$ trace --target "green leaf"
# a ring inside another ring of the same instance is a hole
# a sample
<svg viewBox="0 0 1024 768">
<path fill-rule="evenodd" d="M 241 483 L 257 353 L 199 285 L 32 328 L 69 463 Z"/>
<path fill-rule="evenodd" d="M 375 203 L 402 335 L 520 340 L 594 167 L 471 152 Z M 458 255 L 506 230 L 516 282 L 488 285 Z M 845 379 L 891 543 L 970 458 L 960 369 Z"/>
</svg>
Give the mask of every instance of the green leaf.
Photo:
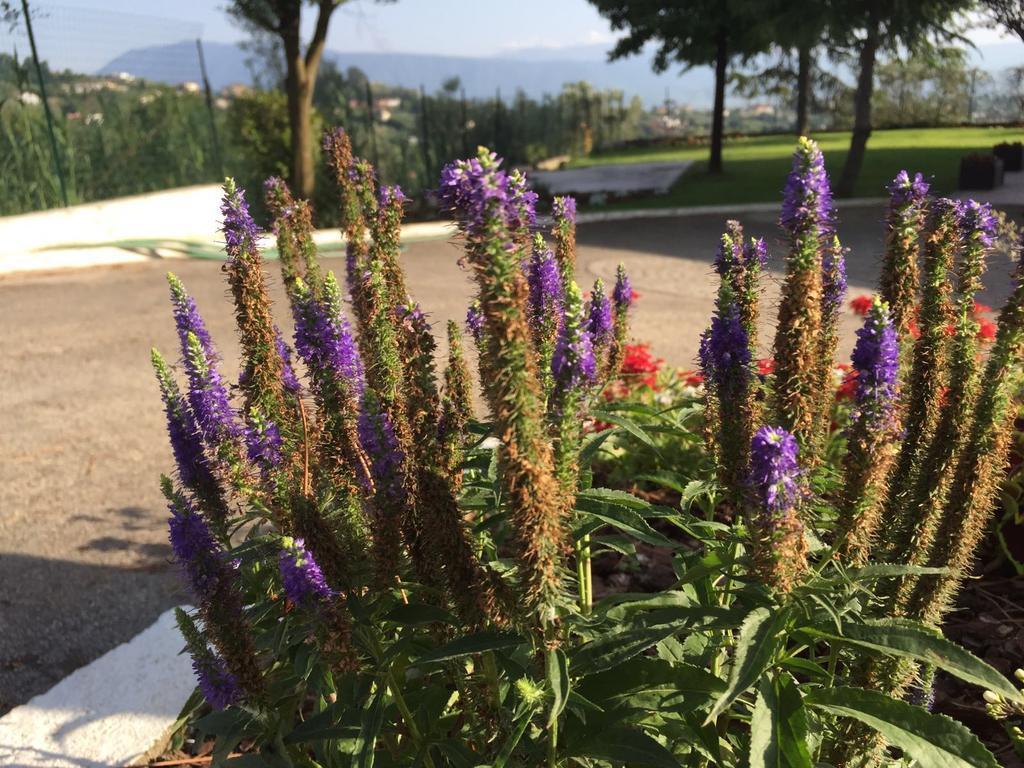
<svg viewBox="0 0 1024 768">
<path fill-rule="evenodd" d="M 574 755 L 580 757 L 588 757 L 605 760 L 630 766 L 650 766 L 654 768 L 680 768 L 680 764 L 671 752 L 646 733 L 637 729 L 621 728 L 611 728 L 601 734 L 596 738 L 584 740 L 583 744 L 575 750 Z"/>
<path fill-rule="evenodd" d="M 773 665 L 779 644 L 779 635 L 788 621 L 788 612 L 784 610 L 774 610 L 764 607 L 759 607 L 749 613 L 740 628 L 734 651 L 734 656 L 727 687 L 715 703 L 705 722 L 710 723 L 727 708 L 744 692 L 755 684 L 760 676 Z"/>
<path fill-rule="evenodd" d="M 684 508 L 688 507 L 691 503 L 702 495 L 710 494 L 713 488 L 711 484 L 705 481 L 697 480 L 691 480 L 681 491 L 681 503 Z"/>
<path fill-rule="evenodd" d="M 553 699 L 551 711 L 548 722 L 549 727 L 555 722 L 566 706 L 570 692 L 570 678 L 568 672 L 568 662 L 562 649 L 548 650 L 546 661 L 546 669 L 547 679 L 552 692 Z"/>
<path fill-rule="evenodd" d="M 677 631 L 679 627 L 673 624 L 645 627 L 604 635 L 579 647 L 575 652 L 572 659 L 572 666 L 575 671 L 582 673 L 593 673 L 608 669 L 622 663 L 644 651 Z"/>
<path fill-rule="evenodd" d="M 685 496 L 685 490 L 691 483 L 700 481 L 689 481 L 689 484 L 684 477 L 678 473 L 665 470 L 660 470 L 656 472 L 637 475 L 635 479 L 645 481 L 676 491 Z"/>
<path fill-rule="evenodd" d="M 814 691 L 804 697 L 805 704 L 838 716 L 853 718 L 875 729 L 891 744 L 901 749 L 908 756 L 927 768 L 999 768 L 996 759 L 965 726 L 943 715 L 932 714 L 919 707 L 895 700 L 879 692 L 855 688 L 841 687 Z"/>
<path fill-rule="evenodd" d="M 758 693 L 750 723 L 750 751 L 749 768 L 811 768 L 812 764 L 807 744 L 807 727 L 806 714 L 800 692 L 790 676 L 783 673 L 772 680 L 763 677 L 758 686 Z"/>
<path fill-rule="evenodd" d="M 605 411 L 595 410 L 590 414 L 597 420 L 602 421 L 616 425 L 631 435 L 635 437 L 641 442 L 652 449 L 656 454 L 660 455 L 657 445 L 653 439 L 638 425 L 633 420 Z"/>
<path fill-rule="evenodd" d="M 492 631 L 486 631 L 459 638 L 435 650 L 420 657 L 413 663 L 420 665 L 453 659 L 482 652 L 496 650 L 512 648 L 522 643 L 523 639 L 519 635 L 512 633 Z"/>
<path fill-rule="evenodd" d="M 685 568 L 675 586 L 677 588 L 696 581 L 712 574 L 723 571 L 735 561 L 735 557 L 723 550 L 714 550 L 701 558 L 698 564 Z"/>
<path fill-rule="evenodd" d="M 676 543 L 654 530 L 640 514 L 632 509 L 622 506 L 599 501 L 588 496 L 578 496 L 576 505 L 578 510 L 620 530 L 636 539 L 655 546 L 675 547 Z"/>
<path fill-rule="evenodd" d="M 908 575 L 940 575 L 950 572 L 945 568 L 937 568 L 900 564 L 874 563 L 849 572 L 849 577 L 855 581 L 869 581 L 886 578 Z"/>
<path fill-rule="evenodd" d="M 437 623 L 454 624 L 455 620 L 449 612 L 439 607 L 423 603 L 398 604 L 384 615 L 383 620 L 391 621 L 401 625 L 417 626 Z"/>
<path fill-rule="evenodd" d="M 343 724 L 338 721 L 352 703 L 339 700 L 311 717 L 295 726 L 283 739 L 285 744 L 306 743 L 329 739 L 349 739 L 358 737 L 360 730 L 357 726 L 350 724 Z"/>
<path fill-rule="evenodd" d="M 841 636 L 833 630 L 816 627 L 804 629 L 814 636 L 911 659 L 940 668 L 962 680 L 995 692 L 1013 701 L 1024 703 L 1024 696 L 1015 685 L 995 669 L 960 646 L 948 640 L 937 631 L 921 624 L 904 621 L 880 620 L 871 620 L 858 624 L 844 624 Z"/>
<path fill-rule="evenodd" d="M 611 701 L 628 697 L 639 692 L 669 694 L 680 693 L 710 698 L 721 694 L 725 688 L 724 681 L 702 668 L 685 662 L 671 662 L 660 658 L 646 657 L 635 657 L 617 667 L 585 677 L 580 685 L 585 695 L 592 699 Z"/>
<path fill-rule="evenodd" d="M 376 741 L 383 726 L 385 708 L 384 703 L 384 690 L 381 686 L 363 713 L 359 735 L 356 746 L 356 758 L 353 764 L 355 768 L 372 768 L 374 761 L 374 757 Z"/>
<path fill-rule="evenodd" d="M 594 434 L 587 438 L 580 452 L 579 459 L 580 466 L 587 466 L 606 440 L 616 434 L 615 430 L 608 429 Z"/>
</svg>

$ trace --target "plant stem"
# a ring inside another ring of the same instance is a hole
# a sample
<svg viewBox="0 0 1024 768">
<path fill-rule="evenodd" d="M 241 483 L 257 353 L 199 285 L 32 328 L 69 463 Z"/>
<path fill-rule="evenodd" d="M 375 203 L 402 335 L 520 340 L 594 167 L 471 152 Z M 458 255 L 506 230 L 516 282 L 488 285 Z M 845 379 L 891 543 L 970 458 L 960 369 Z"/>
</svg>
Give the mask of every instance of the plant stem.
<svg viewBox="0 0 1024 768">
<path fill-rule="evenodd" d="M 579 605 L 581 613 L 587 614 L 587 594 L 586 576 L 583 553 L 583 539 L 576 540 L 576 566 L 579 597 Z"/>
<path fill-rule="evenodd" d="M 410 738 L 417 748 L 422 744 L 423 739 L 412 713 L 407 704 L 394 676 L 393 669 L 389 666 L 386 673 L 387 685 L 404 720 L 409 731 Z M 424 754 L 424 764 L 429 768 L 435 768 L 428 749 Z"/>
<path fill-rule="evenodd" d="M 558 722 L 557 718 L 549 726 L 548 751 L 547 768 L 556 768 L 557 763 Z"/>
<path fill-rule="evenodd" d="M 484 673 L 493 692 L 496 712 L 501 710 L 502 704 L 500 684 L 500 680 L 494 655 L 492 651 L 486 651 L 482 656 L 482 664 Z"/>
<path fill-rule="evenodd" d="M 591 608 L 593 603 L 593 580 L 590 537 L 590 534 L 586 534 L 583 538 L 583 545 L 582 556 L 584 567 L 584 578 L 585 592 L 583 609 L 583 613 L 588 616 L 591 612 Z"/>
<path fill-rule="evenodd" d="M 423 738 L 411 711 L 406 702 L 396 679 L 393 668 L 388 664 L 384 673 L 384 680 L 407 727 L 411 740 L 418 749 L 422 742 Z M 371 653 L 377 661 L 382 661 L 384 656 L 380 641 L 375 632 L 371 631 L 365 634 L 369 642 Z M 428 748 L 424 754 L 424 765 L 428 768 L 435 768 Z"/>
</svg>

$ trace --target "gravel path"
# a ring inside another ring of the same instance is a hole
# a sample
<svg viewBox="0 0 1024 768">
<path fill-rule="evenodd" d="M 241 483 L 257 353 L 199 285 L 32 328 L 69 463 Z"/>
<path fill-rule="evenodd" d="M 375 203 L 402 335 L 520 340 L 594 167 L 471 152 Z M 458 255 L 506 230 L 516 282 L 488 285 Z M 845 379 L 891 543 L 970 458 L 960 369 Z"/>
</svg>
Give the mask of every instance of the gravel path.
<svg viewBox="0 0 1024 768">
<path fill-rule="evenodd" d="M 238 371 L 231 312 L 219 264 L 206 261 L 155 261 L 147 263 L 0 278 L 0 560 L 0 713 L 55 684 L 62 677 L 145 628 L 167 607 L 186 598 L 168 561 L 164 509 L 157 485 L 158 476 L 172 466 L 157 391 L 149 366 L 149 348 L 155 344 L 173 359 L 176 341 L 166 298 L 165 270 L 173 268 L 196 297 L 233 375 Z M 725 215 L 585 224 L 580 227 L 579 277 L 586 289 L 597 275 L 609 282 L 619 261 L 624 261 L 641 295 L 633 335 L 652 344 L 655 352 L 673 364 L 691 366 L 699 333 L 708 320 L 715 285 L 710 264 Z M 458 251 L 446 241 L 412 243 L 404 255 L 409 284 L 442 333 L 445 319 L 463 317 L 470 292 L 469 278 L 457 267 Z M 866 292 L 873 283 L 881 244 L 880 209 L 857 209 L 844 218 L 840 233 L 854 250 L 850 260 L 851 292 Z M 1007 264 L 993 265 L 988 303 L 995 305 L 1008 293 Z M 749 214 L 744 222 L 750 234 L 774 234 L 773 214 Z M 844 356 L 852 343 L 855 318 L 848 312 L 843 321 Z M 277 316 L 285 326 L 283 295 L 272 264 Z M 770 286 L 767 301 L 774 304 L 777 286 Z M 329 260 L 327 267 L 342 270 L 341 263 Z"/>
</svg>

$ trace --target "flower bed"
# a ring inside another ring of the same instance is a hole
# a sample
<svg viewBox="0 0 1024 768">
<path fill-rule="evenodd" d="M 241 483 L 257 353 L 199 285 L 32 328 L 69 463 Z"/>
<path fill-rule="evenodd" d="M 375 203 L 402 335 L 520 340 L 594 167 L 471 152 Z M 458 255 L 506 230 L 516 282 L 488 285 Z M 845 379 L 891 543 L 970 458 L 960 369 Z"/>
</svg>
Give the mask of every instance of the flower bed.
<svg viewBox="0 0 1024 768">
<path fill-rule="evenodd" d="M 476 422 L 461 330 L 449 323 L 447 365 L 437 372 L 430 323 L 408 293 L 398 256 L 403 196 L 395 187 L 376 188 L 373 171 L 338 130 L 324 144 L 340 188 L 348 258 L 344 287 L 317 262 L 307 208 L 277 179 L 266 186 L 294 325 L 294 354 L 271 315 L 255 228 L 240 190 L 227 183 L 222 212 L 243 363 L 237 388 L 227 386 L 217 349 L 183 284 L 170 278 L 186 389 L 154 351 L 178 472 L 164 481 L 173 549 L 199 608 L 178 616 L 201 691 L 182 714 L 191 739 L 212 738 L 215 763 L 243 744 L 252 757 L 270 765 L 601 766 L 875 765 L 904 755 L 922 765 L 997 766 L 996 758 L 964 725 L 927 711 L 936 669 L 984 691 L 992 716 L 1014 723 L 1024 710 L 1018 685 L 943 636 L 939 629 L 968 575 L 992 512 L 1009 447 L 1024 334 L 1024 268 L 987 344 L 975 299 L 996 226 L 987 205 L 928 198 L 925 180 L 901 172 L 892 184 L 880 294 L 861 304 L 865 317 L 848 371 L 836 372 L 837 321 L 845 301 L 844 261 L 822 156 L 813 141 L 800 140 L 782 207 L 787 267 L 771 364 L 754 357 L 766 245 L 729 221 L 714 263 L 721 282 L 697 374 L 664 373 L 646 349 L 626 344 L 634 291 L 621 267 L 610 295 L 599 280 L 586 299 L 574 281 L 575 204 L 556 199 L 550 245 L 535 228 L 534 196 L 487 151 L 445 168 L 438 196 L 455 220 L 478 296 L 466 317 L 489 421 Z M 597 588 L 610 558 L 617 573 L 654 573 L 637 592 Z"/>
</svg>

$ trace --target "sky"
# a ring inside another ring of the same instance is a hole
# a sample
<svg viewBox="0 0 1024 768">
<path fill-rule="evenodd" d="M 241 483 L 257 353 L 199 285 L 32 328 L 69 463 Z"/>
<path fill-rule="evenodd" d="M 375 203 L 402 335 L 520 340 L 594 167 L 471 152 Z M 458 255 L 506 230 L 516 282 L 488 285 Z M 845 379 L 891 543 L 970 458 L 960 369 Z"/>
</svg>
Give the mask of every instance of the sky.
<svg viewBox="0 0 1024 768">
<path fill-rule="evenodd" d="M 329 30 L 328 48 L 338 51 L 432 53 L 461 56 L 508 56 L 525 49 L 546 59 L 579 57 L 572 50 L 588 45 L 588 59 L 611 47 L 617 35 L 587 0 L 400 0 L 386 4 L 368 0 L 350 0 L 336 11 Z M 41 56 L 61 66 L 85 72 L 97 70 L 120 53 L 133 48 L 156 46 L 199 37 L 208 42 L 237 42 L 247 36 L 224 11 L 226 0 L 35 0 L 31 0 Z M 12 44 L 8 30 L 0 28 L 0 51 L 15 46 L 20 51 L 27 47 L 22 30 L 17 31 Z M 995 30 L 974 30 L 968 35 L 977 45 L 1004 40 Z M 308 33 L 314 21 L 313 9 L 307 6 L 303 17 Z"/>
<path fill-rule="evenodd" d="M 335 12 L 329 32 L 328 46 L 333 49 L 355 51 L 438 53 L 467 56 L 493 56 L 523 48 L 543 47 L 552 49 L 612 42 L 614 37 L 608 24 L 586 0 L 400 0 L 394 3 L 378 3 L 371 0 L 350 0 Z M 61 0 L 58 4 L 45 0 L 30 0 L 39 13 L 50 12 L 55 25 L 64 14 L 79 28 L 84 9 L 123 14 L 122 23 L 128 26 L 130 17 L 141 14 L 195 22 L 201 25 L 203 40 L 229 42 L 243 39 L 245 35 L 226 14 L 223 0 L 175 0 L 171 3 L 148 0 Z M 313 8 L 304 9 L 305 22 L 312 26 Z M 143 37 L 150 24 L 140 23 Z"/>
<path fill-rule="evenodd" d="M 329 47 L 340 50 L 359 51 L 434 53 L 469 56 L 494 56 L 524 48 L 569 48 L 582 45 L 609 44 L 616 38 L 609 25 L 587 0 L 399 0 L 393 3 L 379 3 L 372 0 L 350 0 L 335 13 L 329 33 Z M 226 3 L 218 0 L 109 0 L 61 0 L 58 4 L 45 0 L 32 0 L 32 5 L 59 15 L 61 8 L 78 8 L 126 14 L 140 14 L 192 21 L 202 26 L 202 36 L 205 40 L 229 42 L 244 39 L 244 34 L 223 11 Z M 977 43 L 995 42 L 1001 38 L 995 30 L 976 30 L 969 35 Z M 311 26 L 313 13 L 311 7 L 304 14 Z"/>
</svg>

